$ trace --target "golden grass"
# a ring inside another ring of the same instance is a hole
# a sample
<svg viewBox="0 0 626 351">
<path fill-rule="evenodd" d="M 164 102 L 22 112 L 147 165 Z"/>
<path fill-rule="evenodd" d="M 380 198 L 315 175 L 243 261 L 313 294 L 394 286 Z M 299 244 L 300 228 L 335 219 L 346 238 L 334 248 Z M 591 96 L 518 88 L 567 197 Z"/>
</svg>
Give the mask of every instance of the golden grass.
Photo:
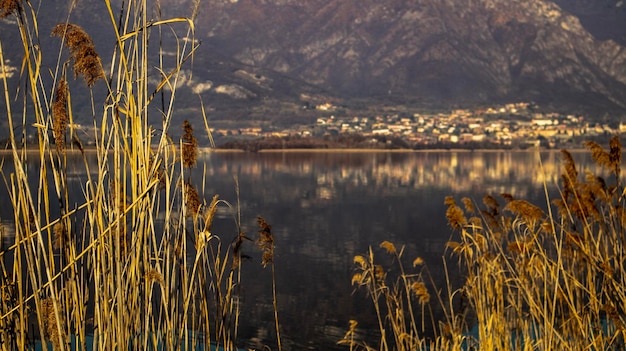
<svg viewBox="0 0 626 351">
<path fill-rule="evenodd" d="M 41 340 L 43 349 L 109 350 L 114 349 L 187 349 L 212 344 L 228 350 L 236 350 L 240 311 L 238 294 L 241 286 L 242 252 L 245 234 L 239 232 L 239 218 L 234 219 L 234 233 L 212 233 L 212 224 L 219 206 L 232 206 L 214 194 L 206 196 L 191 177 L 191 169 L 198 161 L 198 142 L 190 121 L 183 124 L 183 138 L 176 142 L 167 136 L 172 124 L 177 75 L 198 48 L 180 39 L 177 55 L 148 60 L 148 48 L 161 42 L 159 27 L 169 27 L 163 32 L 176 32 L 176 39 L 193 36 L 197 4 L 188 18 L 152 19 L 145 14 L 154 13 L 144 0 L 130 0 L 114 12 L 110 0 L 105 0 L 111 25 L 112 39 L 117 43 L 104 72 L 101 57 L 87 31 L 69 21 L 55 26 L 51 34 L 57 38 L 47 39 L 49 33 L 39 34 L 36 10 L 28 2 L 0 0 L 0 17 L 16 16 L 20 37 L 23 50 L 23 86 L 12 87 L 6 75 L 1 75 L 10 135 L 10 149 L 1 153 L 12 157 L 14 172 L 2 175 L 7 188 L 15 226 L 14 242 L 0 251 L 0 350 L 33 350 L 35 340 Z M 95 147 L 86 149 L 72 129 L 73 120 L 71 92 L 91 96 Z M 70 153 L 81 155 L 87 179 L 82 182 L 82 195 L 68 191 L 68 157 Z M 42 56 L 59 57 L 56 67 L 52 71 L 52 87 L 42 76 Z M 36 42 L 56 39 L 68 52 L 42 52 Z M 107 88 L 107 94 L 103 101 L 95 101 L 90 90 L 97 83 Z M 21 132 L 27 124 L 37 127 L 37 140 L 28 143 Z M 70 85 L 65 78 L 65 67 L 69 62 L 76 78 L 81 77 L 85 83 Z M 168 107 L 152 119 L 150 106 L 161 96 L 160 106 Z M 155 87 L 148 84 L 148 76 L 159 76 L 161 80 Z M 0 69 L 5 71 L 2 44 L 0 40 Z M 14 101 L 23 101 L 22 111 L 14 112 Z M 273 254 L 273 238 L 263 249 Z M 281 348 L 276 311 L 277 343 Z M 224 245 L 234 237 L 238 246 Z M 37 164 L 38 169 L 24 169 L 27 164 Z M 159 121 L 155 127 L 150 124 L 151 119 Z M 274 264 L 264 255 L 265 264 Z M 87 156 L 98 161 L 87 162 Z"/>
<path fill-rule="evenodd" d="M 386 269 L 375 262 L 373 250 L 355 257 L 356 272 L 351 283 L 365 289 L 371 298 L 377 314 L 381 336 L 379 344 L 371 346 L 356 338 L 356 322 L 351 321 L 348 332 L 340 343 L 349 345 L 351 349 L 382 350 L 456 350 L 460 349 L 493 350 L 617 350 L 626 348 L 626 267 L 626 191 L 623 185 L 620 166 L 622 149 L 619 136 L 610 139 L 608 151 L 597 143 L 585 143 L 595 163 L 603 168 L 609 177 L 579 171 L 570 153 L 563 150 L 563 171 L 560 188 L 561 197 L 542 207 L 503 193 L 500 200 L 488 194 L 482 200 L 484 208 L 470 199 L 462 199 L 464 209 L 450 196 L 443 201 L 447 207 L 446 218 L 458 237 L 446 243 L 449 257 L 456 258 L 465 277 L 460 288 L 453 289 L 449 280 L 443 290 L 428 289 L 421 259 L 414 259 L 415 273 L 407 274 L 401 260 L 402 251 L 386 240 L 380 245 L 386 253 L 395 257 L 394 263 L 401 273 L 390 278 L 391 269 Z M 424 307 L 430 302 L 444 311 L 442 320 L 432 320 L 434 333 L 427 334 L 415 328 L 416 320 L 413 314 L 419 312 L 411 303 L 422 306 L 422 321 L 424 317 Z M 468 305 L 461 309 L 452 302 L 460 300 Z M 412 294 L 403 296 L 402 291 L 410 289 Z M 472 326 L 476 334 L 467 333 Z"/>
</svg>

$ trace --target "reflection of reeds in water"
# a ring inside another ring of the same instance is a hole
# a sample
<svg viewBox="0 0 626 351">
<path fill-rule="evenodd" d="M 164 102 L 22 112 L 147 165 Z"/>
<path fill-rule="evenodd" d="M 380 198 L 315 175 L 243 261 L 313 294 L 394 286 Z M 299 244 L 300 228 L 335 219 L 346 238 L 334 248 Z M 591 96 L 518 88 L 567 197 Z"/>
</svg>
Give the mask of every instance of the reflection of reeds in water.
<svg viewBox="0 0 626 351">
<path fill-rule="evenodd" d="M 149 21 L 141 14 L 153 12 L 144 2 L 132 0 L 124 3 L 115 12 L 110 8 L 102 15 L 109 16 L 117 46 L 112 54 L 105 100 L 100 103 L 91 102 L 94 115 L 85 118 L 94 121 L 95 161 L 90 164 L 82 151 L 78 159 L 84 161 L 84 171 L 67 171 L 66 132 L 72 118 L 71 93 L 82 94 L 104 76 L 100 58 L 90 37 L 83 28 L 68 22 L 55 26 L 51 34 L 62 39 L 70 54 L 75 75 L 84 78 L 87 87 L 70 89 L 64 78 L 64 62 L 58 62 L 52 88 L 42 76 L 42 56 L 49 53 L 40 51 L 36 11 L 21 11 L 28 2 L 0 0 L 0 16 L 18 15 L 24 54 L 23 66 L 26 88 L 17 88 L 15 96 L 4 94 L 15 173 L 5 176 L 15 229 L 0 252 L 3 262 L 0 266 L 0 344 L 2 349 L 26 350 L 34 348 L 34 339 L 52 343 L 54 349 L 99 350 L 124 349 L 193 349 L 213 345 L 229 350 L 236 350 L 240 313 L 239 297 L 244 240 L 239 243 L 236 251 L 222 245 L 229 233 L 212 233 L 212 223 L 219 208 L 230 205 L 215 195 L 206 207 L 203 194 L 186 173 L 197 163 L 198 142 L 188 121 L 183 126 L 184 134 L 178 143 L 167 137 L 174 111 L 161 111 L 157 119 L 162 125 L 150 126 L 149 105 L 160 95 L 162 106 L 172 106 L 176 85 L 171 83 L 195 49 L 182 42 L 174 61 L 168 61 L 169 56 L 148 61 L 148 47 L 160 43 L 155 27 L 168 26 L 185 31 L 179 38 L 193 35 L 193 17 Z M 33 143 L 15 134 L 17 122 L 35 126 L 38 134 Z M 82 193 L 68 193 L 68 179 L 84 173 Z M 14 117 L 12 109 L 14 98 L 32 103 Z M 151 92 L 146 85 L 149 76 L 160 76 L 162 80 Z M 52 154 L 54 162 L 39 162 L 35 172 L 25 170 L 25 165 L 49 159 Z M 232 236 L 243 238 L 236 218 Z M 160 140 L 153 140 L 156 129 L 163 131 Z M 71 140 L 77 146 L 81 143 L 74 133 Z M 1 78 L 6 88 L 10 85 L 6 75 Z M 158 94 L 166 86 L 171 88 L 167 94 Z M 4 61 L 0 45 L 0 64 Z"/>
<path fill-rule="evenodd" d="M 481 350 L 616 350 L 626 348 L 626 267 L 626 240 L 624 235 L 626 226 L 626 192 L 621 181 L 621 140 L 616 136 L 611 139 L 608 150 L 593 142 L 586 143 L 593 160 L 611 175 L 611 179 L 605 179 L 588 171 L 579 172 L 570 152 L 563 151 L 561 198 L 553 201 L 546 211 L 532 203 L 502 193 L 505 205 L 502 209 L 496 197 L 488 195 L 483 198 L 484 210 L 469 199 L 463 199 L 464 211 L 451 196 L 445 199 L 449 224 L 459 237 L 446 245 L 451 254 L 456 257 L 465 275 L 463 286 L 457 290 L 448 288 L 436 294 L 434 300 L 445 312 L 433 335 L 407 332 L 412 328 L 413 320 L 407 317 L 414 311 L 408 305 L 412 298 L 407 295 L 400 305 L 399 292 L 410 287 L 417 304 L 427 303 L 428 290 L 424 281 L 407 279 L 422 276 L 405 274 L 397 249 L 388 242 L 381 244 L 387 253 L 395 255 L 400 271 L 393 286 L 387 283 L 391 273 L 375 263 L 372 249 L 368 256 L 355 256 L 356 270 L 352 282 L 365 288 L 372 299 L 379 321 L 381 339 L 378 347 L 370 347 L 355 337 L 356 322 L 352 323 L 342 342 L 354 348 L 364 346 L 368 349 L 420 350 L 458 349 L 463 345 Z M 467 303 L 469 309 L 455 310 L 455 296 Z"/>
</svg>

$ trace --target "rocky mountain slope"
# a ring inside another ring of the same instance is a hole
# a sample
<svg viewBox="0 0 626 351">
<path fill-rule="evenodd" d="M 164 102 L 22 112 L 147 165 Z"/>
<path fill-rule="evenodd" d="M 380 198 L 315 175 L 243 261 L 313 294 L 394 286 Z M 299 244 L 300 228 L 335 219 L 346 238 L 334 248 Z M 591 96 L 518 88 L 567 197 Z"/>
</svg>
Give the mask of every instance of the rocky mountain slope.
<svg viewBox="0 0 626 351">
<path fill-rule="evenodd" d="M 548 0 L 392 0 L 382 1 L 360 0 L 301 1 L 289 0 L 229 0 L 210 2 L 200 17 L 201 36 L 206 36 L 205 43 L 214 49 L 249 65 L 268 68 L 330 90 L 342 96 L 405 96 L 452 102 L 482 102 L 517 99 L 595 109 L 623 109 L 626 105 L 626 50 L 615 41 L 598 39 L 588 32 L 578 18 Z"/>
<path fill-rule="evenodd" d="M 201 0 L 195 36 L 201 45 L 193 61 L 193 75 L 179 81 L 185 94 L 179 94 L 178 106 L 197 106 L 200 96 L 214 118 L 225 120 L 274 118 L 294 122 L 294 115 L 314 117 L 314 113 L 307 113 L 303 105 L 329 101 L 345 106 L 368 103 L 425 105 L 433 107 L 463 106 L 515 101 L 534 101 L 540 105 L 565 111 L 618 120 L 626 115 L 626 26 L 620 25 L 626 14 L 622 0 L 377 0 Z M 114 42 L 107 17 L 93 15 L 105 11 L 100 0 L 79 0 L 70 20 L 81 25 L 92 34 L 105 63 Z M 60 0 L 51 0 L 40 3 L 40 27 L 41 33 L 48 33 L 53 24 L 66 19 L 68 3 Z M 17 34 L 9 18 L 0 22 L 0 36 L 5 54 L 15 66 L 20 62 L 20 42 L 10 39 Z M 188 15 L 193 0 L 159 0 L 162 17 Z M 42 41 L 42 48 L 58 48 L 58 40 Z"/>
</svg>

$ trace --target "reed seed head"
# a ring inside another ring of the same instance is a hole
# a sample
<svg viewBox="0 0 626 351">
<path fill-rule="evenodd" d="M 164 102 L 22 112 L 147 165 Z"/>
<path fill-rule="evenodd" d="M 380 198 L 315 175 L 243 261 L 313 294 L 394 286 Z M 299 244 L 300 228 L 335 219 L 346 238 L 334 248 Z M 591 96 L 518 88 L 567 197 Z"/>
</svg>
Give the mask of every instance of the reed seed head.
<svg viewBox="0 0 626 351">
<path fill-rule="evenodd" d="M 551 221 L 547 220 L 541 223 L 541 229 L 544 233 L 549 234 L 554 234 L 556 231 L 555 227 Z"/>
<path fill-rule="evenodd" d="M 216 194 L 212 199 L 211 203 L 209 205 L 204 214 L 205 226 L 206 230 L 211 230 L 213 220 L 218 208 L 217 203 L 218 205 L 219 195 Z"/>
<path fill-rule="evenodd" d="M 187 182 L 184 182 L 184 189 L 186 197 L 187 214 L 188 218 L 190 216 L 194 217 L 198 215 L 200 210 L 201 204 L 200 197 L 195 187 L 191 184 Z"/>
<path fill-rule="evenodd" d="M 58 83 L 55 95 L 55 99 L 52 106 L 53 126 L 53 135 L 58 153 L 64 151 L 65 147 L 65 135 L 69 119 L 67 107 L 67 82 L 62 78 Z"/>
<path fill-rule="evenodd" d="M 454 251 L 461 247 L 462 246 L 459 242 L 453 241 L 447 241 L 445 245 L 446 247 L 452 249 Z"/>
<path fill-rule="evenodd" d="M 597 164 L 603 167 L 610 168 L 611 164 L 609 153 L 604 150 L 601 145 L 594 141 L 586 141 L 584 144 L 586 148 L 590 150 L 592 159 Z"/>
<path fill-rule="evenodd" d="M 487 225 L 490 230 L 494 231 L 498 231 L 501 229 L 498 220 L 494 214 L 493 215 L 493 211 L 489 211 L 481 210 L 480 212 L 482 216 L 484 219 L 485 224 Z"/>
<path fill-rule="evenodd" d="M 424 261 L 422 257 L 418 257 L 414 259 L 413 264 L 412 262 L 413 267 L 419 266 L 424 264 Z"/>
<path fill-rule="evenodd" d="M 233 255 L 233 261 L 232 268 L 235 269 L 239 267 L 241 263 L 241 258 L 247 257 L 249 256 L 243 255 L 241 253 L 241 249 L 245 240 L 251 240 L 246 236 L 244 232 L 240 232 L 237 238 L 233 244 L 232 243 Z"/>
<path fill-rule="evenodd" d="M 145 277 L 144 277 L 147 283 L 158 283 L 162 285 L 164 284 L 163 276 L 155 269 L 153 268 L 151 269 L 145 273 Z"/>
<path fill-rule="evenodd" d="M 444 200 L 444 204 L 447 206 L 449 206 L 456 205 L 456 201 L 455 201 L 454 197 L 450 196 L 446 196 Z"/>
<path fill-rule="evenodd" d="M 59 334 L 59 330 L 57 326 L 57 322 L 56 315 L 54 308 L 54 302 L 51 297 L 41 300 L 41 308 L 43 317 L 43 321 L 44 333 L 47 338 L 53 344 L 53 349 L 57 350 L 61 349 L 61 338 Z"/>
<path fill-rule="evenodd" d="M 268 264 L 273 263 L 274 255 L 274 240 L 273 235 L 271 231 L 271 225 L 265 221 L 265 219 L 259 216 L 256 221 L 261 229 L 259 231 L 259 237 L 257 241 L 258 246 L 262 251 L 262 264 L 265 268 Z"/>
<path fill-rule="evenodd" d="M 515 200 L 514 196 L 512 194 L 506 193 L 501 193 L 500 196 L 508 203 Z"/>
<path fill-rule="evenodd" d="M 424 283 L 422 282 L 415 282 L 411 284 L 411 290 L 417 297 L 419 301 L 419 303 L 423 305 L 429 302 L 430 298 L 430 296 L 426 287 Z"/>
<path fill-rule="evenodd" d="M 525 200 L 513 200 L 506 205 L 505 209 L 515 214 L 522 216 L 524 220 L 528 223 L 532 223 L 537 221 L 543 217 L 544 212 L 538 207 Z"/>
<path fill-rule="evenodd" d="M 184 167 L 189 168 L 194 167 L 196 163 L 198 155 L 198 144 L 197 140 L 193 134 L 193 129 L 190 123 L 185 119 L 183 126 L 184 133 L 182 137 L 182 162 Z"/>
<path fill-rule="evenodd" d="M 513 241 L 515 242 L 510 242 L 507 246 L 507 248 L 510 253 L 517 254 L 525 254 L 528 252 L 528 248 L 526 243 L 519 241 Z"/>
<path fill-rule="evenodd" d="M 365 270 L 367 267 L 367 262 L 364 256 L 359 255 L 355 255 L 357 256 L 354 256 L 354 260 L 353 260 L 355 264 L 358 264 L 361 270 Z"/>
<path fill-rule="evenodd" d="M 0 0 L 0 19 L 4 18 L 19 11 L 20 7 L 21 0 Z"/>
<path fill-rule="evenodd" d="M 474 205 L 471 199 L 466 197 L 465 197 L 461 199 L 461 200 L 465 208 L 466 212 L 472 214 L 476 213 L 476 210 Z"/>
<path fill-rule="evenodd" d="M 596 197 L 601 198 L 607 200 L 607 188 L 606 181 L 601 176 L 597 176 L 589 171 L 585 171 L 586 186 L 590 193 Z"/>
<path fill-rule="evenodd" d="M 621 173 L 621 169 L 620 165 L 621 161 L 621 150 L 622 148 L 619 136 L 615 136 L 610 140 L 610 144 L 609 159 L 610 165 L 613 172 L 618 178 Z"/>
<path fill-rule="evenodd" d="M 54 246 L 56 248 L 63 248 L 67 240 L 67 232 L 64 223 L 60 221 L 53 226 Z"/>
<path fill-rule="evenodd" d="M 446 216 L 450 225 L 455 229 L 459 229 L 464 226 L 467 222 L 467 220 L 462 209 L 455 204 L 450 204 L 446 212 Z"/>
<path fill-rule="evenodd" d="M 388 241 L 383 241 L 380 245 L 380 247 L 385 249 L 389 254 L 396 254 L 396 248 L 394 244 Z"/>
<path fill-rule="evenodd" d="M 60 23 L 55 26 L 52 31 L 52 35 L 59 37 L 64 39 L 65 45 L 69 50 L 74 62 L 73 68 L 76 77 L 82 75 L 86 83 L 89 87 L 93 86 L 97 80 L 105 77 L 99 56 L 96 51 L 91 37 L 78 25 L 66 23 Z"/>
<path fill-rule="evenodd" d="M 475 228 L 478 229 L 482 228 L 482 222 L 481 218 L 473 216 L 475 217 L 469 217 L 469 224 Z"/>
<path fill-rule="evenodd" d="M 359 272 L 356 272 L 352 277 L 351 284 L 353 285 L 357 284 L 359 285 L 363 284 L 364 278 L 363 274 Z"/>
<path fill-rule="evenodd" d="M 489 212 L 494 216 L 498 215 L 499 211 L 499 204 L 497 200 L 494 196 L 490 195 L 485 195 L 483 198 L 483 202 L 487 207 Z"/>
<path fill-rule="evenodd" d="M 386 274 L 382 266 L 383 265 L 375 265 L 374 270 L 374 275 L 379 282 L 383 282 L 385 280 L 386 276 Z"/>
<path fill-rule="evenodd" d="M 563 190 L 564 198 L 567 198 L 571 192 L 573 192 L 576 187 L 578 174 L 575 163 L 571 154 L 566 150 L 562 150 L 563 162 L 563 167 L 564 169 L 561 177 L 563 185 Z"/>
</svg>

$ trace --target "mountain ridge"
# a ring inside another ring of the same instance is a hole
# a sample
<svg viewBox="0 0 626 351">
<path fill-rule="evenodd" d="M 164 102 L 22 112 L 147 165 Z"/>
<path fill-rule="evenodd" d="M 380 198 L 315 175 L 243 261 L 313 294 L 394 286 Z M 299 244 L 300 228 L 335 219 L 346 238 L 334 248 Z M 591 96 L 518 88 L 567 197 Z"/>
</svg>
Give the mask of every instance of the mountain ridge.
<svg viewBox="0 0 626 351">
<path fill-rule="evenodd" d="M 391 93 L 428 96 L 436 99 L 478 102 L 517 98 L 543 101 L 566 100 L 579 101 L 581 95 L 602 100 L 619 110 L 626 108 L 626 51 L 617 42 L 610 40 L 598 41 L 582 26 L 578 18 L 562 9 L 553 2 L 537 0 L 525 1 L 438 1 L 420 0 L 375 2 L 371 1 L 311 1 L 305 2 L 240 0 L 235 2 L 216 2 L 211 10 L 215 19 L 199 27 L 208 26 L 207 44 L 246 64 L 268 68 L 303 80 L 349 97 L 378 96 Z M 273 22 L 270 30 L 266 30 L 270 17 Z"/>
<path fill-rule="evenodd" d="M 199 100 L 203 101 L 213 120 L 236 124 L 247 120 L 268 123 L 292 124 L 314 120 L 316 113 L 307 107 L 326 102 L 354 111 L 367 105 L 409 105 L 436 108 L 479 106 L 519 101 L 529 101 L 556 111 L 588 115 L 593 118 L 619 120 L 626 115 L 626 49 L 620 43 L 626 30 L 604 32 L 580 20 L 613 13 L 616 18 L 626 13 L 617 0 L 603 0 L 603 7 L 587 0 L 457 0 L 360 0 L 209 0 L 200 4 L 194 38 L 200 45 L 190 66 L 185 69 L 176 104 L 184 110 L 179 119 L 197 115 Z M 72 12 L 69 20 L 82 26 L 92 35 L 105 65 L 114 42 L 108 18 L 93 16 L 93 11 L 103 11 L 102 4 L 94 0 L 82 0 Z M 40 12 L 51 14 L 41 17 L 40 29 L 43 34 L 67 16 L 67 4 L 59 0 L 41 3 Z M 193 4 L 192 0 L 160 0 L 160 8 L 150 15 L 156 18 L 188 15 Z M 9 20 L 0 21 L 1 38 L 13 66 L 19 61 L 19 46 L 8 39 Z M 59 49 L 60 41 L 52 39 L 41 45 Z M 79 98 L 75 93 L 73 99 L 79 106 Z"/>
</svg>

